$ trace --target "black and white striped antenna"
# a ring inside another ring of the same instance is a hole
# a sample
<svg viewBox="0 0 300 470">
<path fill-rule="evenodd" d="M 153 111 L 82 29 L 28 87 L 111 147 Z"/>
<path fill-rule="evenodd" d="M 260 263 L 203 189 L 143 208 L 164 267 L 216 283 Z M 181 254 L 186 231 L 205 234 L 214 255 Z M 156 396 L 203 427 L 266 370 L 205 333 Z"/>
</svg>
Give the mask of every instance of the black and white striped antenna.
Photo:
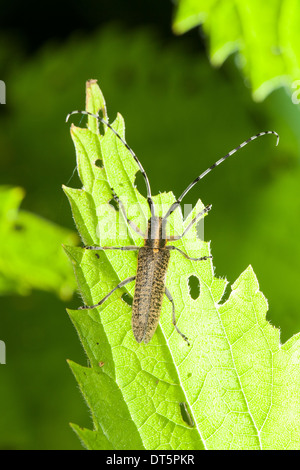
<svg viewBox="0 0 300 470">
<path fill-rule="evenodd" d="M 246 140 L 217 161 L 190 183 L 177 200 L 172 204 L 163 218 L 165 220 L 175 211 L 182 201 L 188 192 L 202 179 L 216 167 L 240 149 L 245 146 L 250 142 L 260 137 L 265 135 L 272 134 L 277 137 L 276 146 L 278 145 L 279 141 L 279 136 L 277 132 L 273 131 L 265 131 L 257 134 L 253 136 Z M 77 110 L 72 112 L 67 116 L 66 121 L 67 122 L 70 116 L 74 114 L 82 114 L 92 116 L 105 125 L 114 133 L 128 150 L 131 154 L 136 162 L 145 180 L 147 191 L 147 200 L 151 211 L 151 215 L 155 217 L 155 207 L 153 202 L 149 180 L 145 171 L 142 165 L 138 159 L 136 155 L 123 138 L 117 133 L 109 123 L 98 115 L 91 113 L 87 111 L 81 111 Z M 210 210 L 211 206 L 208 206 L 205 210 L 206 213 Z"/>
<path fill-rule="evenodd" d="M 204 178 L 207 174 L 224 161 L 230 156 L 237 152 L 240 149 L 245 146 L 250 142 L 264 135 L 273 134 L 277 136 L 276 146 L 278 145 L 279 139 L 279 135 L 274 131 L 265 131 L 257 134 L 251 137 L 245 141 L 237 147 L 228 153 L 212 165 L 195 179 L 192 183 L 190 183 L 180 196 L 170 207 L 164 217 L 166 219 L 173 213 L 180 204 L 182 200 L 185 196 L 197 183 L 199 181 Z"/>
</svg>

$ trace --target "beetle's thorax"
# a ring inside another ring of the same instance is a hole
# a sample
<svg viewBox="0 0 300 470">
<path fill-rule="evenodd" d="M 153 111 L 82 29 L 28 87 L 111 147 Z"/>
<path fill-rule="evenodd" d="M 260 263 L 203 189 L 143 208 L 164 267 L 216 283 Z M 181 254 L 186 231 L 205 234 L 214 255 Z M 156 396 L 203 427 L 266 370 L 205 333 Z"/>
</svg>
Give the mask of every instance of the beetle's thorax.
<svg viewBox="0 0 300 470">
<path fill-rule="evenodd" d="M 148 225 L 145 240 L 145 246 L 150 248 L 157 249 L 164 248 L 167 242 L 165 230 L 166 226 L 166 221 L 162 217 L 152 216 L 148 221 Z"/>
</svg>

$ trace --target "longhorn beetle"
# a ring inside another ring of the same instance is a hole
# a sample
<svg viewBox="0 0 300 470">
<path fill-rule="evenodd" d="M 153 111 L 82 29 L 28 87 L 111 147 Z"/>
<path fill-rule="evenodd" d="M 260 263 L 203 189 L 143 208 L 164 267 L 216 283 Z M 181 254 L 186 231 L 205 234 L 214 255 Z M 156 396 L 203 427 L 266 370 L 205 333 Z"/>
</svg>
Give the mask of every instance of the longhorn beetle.
<svg viewBox="0 0 300 470">
<path fill-rule="evenodd" d="M 129 151 L 136 162 L 144 178 L 147 190 L 147 200 L 151 213 L 146 233 L 142 233 L 141 229 L 128 218 L 124 206 L 111 187 L 114 198 L 118 204 L 129 226 L 145 240 L 143 247 L 136 246 L 110 247 L 85 246 L 85 249 L 94 250 L 113 250 L 138 251 L 137 274 L 122 281 L 95 305 L 78 307 L 81 309 L 93 309 L 101 305 L 118 289 L 135 280 L 135 289 L 132 308 L 132 328 L 135 339 L 139 343 L 143 342 L 147 344 L 153 336 L 158 325 L 161 311 L 164 293 L 172 305 L 172 321 L 176 330 L 189 345 L 188 339 L 179 329 L 176 324 L 175 307 L 174 301 L 170 292 L 165 285 L 166 274 L 170 257 L 170 251 L 177 250 L 187 259 L 194 261 L 202 261 L 212 257 L 210 256 L 195 258 L 190 257 L 180 249 L 172 245 L 167 245 L 167 242 L 181 239 L 200 218 L 210 211 L 212 206 L 208 205 L 192 219 L 181 235 L 167 237 L 165 229 L 168 217 L 177 209 L 185 196 L 195 184 L 230 156 L 249 143 L 259 137 L 269 134 L 277 135 L 277 146 L 279 141 L 279 135 L 274 131 L 261 132 L 251 137 L 217 161 L 190 183 L 180 196 L 169 208 L 163 217 L 155 216 L 155 207 L 152 198 L 150 184 L 146 173 L 142 165 L 133 151 L 126 142 L 114 129 L 109 123 L 98 115 L 85 111 L 73 111 L 67 116 L 66 122 L 72 114 L 85 114 L 95 118 L 109 128 Z"/>
</svg>

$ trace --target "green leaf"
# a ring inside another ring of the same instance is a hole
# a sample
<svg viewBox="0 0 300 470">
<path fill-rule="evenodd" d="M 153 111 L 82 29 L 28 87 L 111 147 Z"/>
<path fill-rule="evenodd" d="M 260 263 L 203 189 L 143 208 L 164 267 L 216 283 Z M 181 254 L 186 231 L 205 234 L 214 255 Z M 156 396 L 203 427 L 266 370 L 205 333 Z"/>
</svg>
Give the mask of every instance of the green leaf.
<svg viewBox="0 0 300 470">
<path fill-rule="evenodd" d="M 239 55 L 239 63 L 250 82 L 253 89 L 253 97 L 257 100 L 262 100 L 277 87 L 284 85 L 290 85 L 299 78 L 300 65 L 299 44 L 300 35 L 299 30 L 300 10 L 299 3 L 295 0 L 287 0 L 283 2 L 276 0 L 265 2 L 257 0 L 236 0 L 228 2 L 227 0 L 179 0 L 174 21 L 173 28 L 176 33 L 181 34 L 196 26 L 201 24 L 209 39 L 209 48 L 210 58 L 213 65 L 220 66 L 231 53 L 238 51 Z"/>
<path fill-rule="evenodd" d="M 227 282 L 214 276 L 211 260 L 195 262 L 185 259 L 179 252 L 172 252 L 166 282 L 175 302 L 178 328 L 187 335 L 191 344 L 190 348 L 172 326 L 170 301 L 164 299 L 159 326 L 149 344 L 137 344 L 131 329 L 131 308 L 124 298 L 124 293 L 134 296 L 134 282 L 113 293 L 101 307 L 91 310 L 74 310 L 68 311 L 89 359 L 89 366 L 70 365 L 92 414 L 93 430 L 73 428 L 87 449 L 185 449 L 300 449 L 299 392 L 300 375 L 299 362 L 299 335 L 293 337 L 285 345 L 280 344 L 279 332 L 266 320 L 267 302 L 260 292 L 256 277 L 251 267 L 246 269 L 232 287 L 232 292 L 226 303 L 220 304 Z M 82 234 L 83 243 L 100 246 L 123 246 L 136 243 L 141 247 L 143 240 L 130 230 L 124 231 L 118 217 L 119 213 L 109 202 L 112 198 L 111 187 L 129 209 L 135 207 L 133 218 L 138 225 L 145 224 L 145 216 L 149 216 L 146 201 L 134 185 L 137 164 L 128 151 L 108 128 L 103 135 L 94 131 L 72 127 L 71 131 L 77 154 L 77 162 L 84 189 L 80 190 L 65 188 L 71 204 L 75 221 Z M 120 282 L 136 273 L 138 255 L 134 252 L 92 251 L 81 248 L 65 247 L 75 269 L 78 284 L 85 304 L 90 305 L 98 302 Z M 199 239 L 195 226 L 187 236 L 175 244 L 193 258 L 210 254 L 209 244 Z M 175 211 L 170 218 L 170 233 L 180 232 L 204 206 L 199 200 L 192 212 L 184 221 L 179 210 Z M 175 199 L 172 193 L 163 193 L 154 197 L 157 213 L 161 215 Z M 88 93 L 87 110 L 95 109 L 94 100 L 102 96 L 95 80 L 87 83 Z M 193 300 L 189 288 L 189 279 L 193 275 L 200 280 L 200 296 Z M 119 115 L 112 126 L 124 137 L 124 121 Z M 101 160 L 104 166 L 95 165 L 96 160 Z M 118 231 L 111 231 L 116 224 Z"/>
<path fill-rule="evenodd" d="M 78 239 L 75 233 L 54 224 L 26 211 L 19 211 L 19 206 L 24 196 L 24 192 L 21 188 L 2 186 L 0 190 L 0 231 L 1 235 L 0 254 L 0 294 L 18 293 L 23 295 L 29 293 L 33 288 L 57 292 L 62 299 L 69 299 L 75 288 L 72 272 L 62 248 L 62 243 L 75 244 Z"/>
</svg>

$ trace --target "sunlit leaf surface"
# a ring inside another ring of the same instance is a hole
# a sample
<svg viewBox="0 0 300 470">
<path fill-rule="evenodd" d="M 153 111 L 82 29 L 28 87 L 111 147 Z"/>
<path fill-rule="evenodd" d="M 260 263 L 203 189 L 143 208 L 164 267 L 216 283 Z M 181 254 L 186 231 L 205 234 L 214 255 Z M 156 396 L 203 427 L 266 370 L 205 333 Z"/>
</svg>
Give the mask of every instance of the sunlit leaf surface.
<svg viewBox="0 0 300 470">
<path fill-rule="evenodd" d="M 191 262 L 178 253 L 172 253 L 166 283 L 175 301 L 178 326 L 188 337 L 191 343 L 190 348 L 175 330 L 171 321 L 171 306 L 166 297 L 163 304 L 160 324 L 149 345 L 139 344 L 135 341 L 131 328 L 131 307 L 124 299 L 124 292 L 134 295 L 134 282 L 117 291 L 100 307 L 93 310 L 73 310 L 69 312 L 89 359 L 89 368 L 69 362 L 92 414 L 94 430 L 83 429 L 74 424 L 74 429 L 85 446 L 90 449 L 300 449 L 299 430 L 299 339 L 297 334 L 284 345 L 280 344 L 279 332 L 266 321 L 267 301 L 260 291 L 256 277 L 251 267 L 247 268 L 233 285 L 231 294 L 227 302 L 220 304 L 227 281 L 215 278 L 211 261 Z M 85 245 L 109 246 L 142 245 L 143 239 L 133 232 L 121 229 L 121 222 L 117 224 L 117 231 L 111 231 L 119 211 L 112 205 L 112 187 L 128 208 L 137 207 L 131 219 L 142 227 L 148 214 L 145 200 L 133 185 L 138 168 L 131 155 L 108 128 L 99 133 L 95 118 L 89 117 L 89 129 L 72 126 L 71 133 L 76 148 L 78 169 L 84 189 L 64 188 L 71 204 L 74 218 Z M 136 252 L 92 251 L 83 248 L 65 247 L 74 267 L 77 280 L 84 302 L 89 305 L 97 303 L 121 281 L 136 274 L 137 258 Z M 198 239 L 195 228 L 191 236 L 177 242 L 177 246 L 193 257 L 208 255 L 210 251 L 207 243 Z M 87 110 L 94 111 L 99 110 L 106 116 L 104 99 L 95 81 L 87 83 Z M 200 200 L 185 222 L 176 210 L 170 218 L 170 230 L 180 231 L 203 206 Z M 154 198 L 158 214 L 176 198 L 171 194 L 162 193 Z M 189 280 L 192 275 L 200 280 L 200 292 L 197 298 L 190 292 Z M 124 137 L 124 121 L 119 114 L 112 125 Z"/>
</svg>

